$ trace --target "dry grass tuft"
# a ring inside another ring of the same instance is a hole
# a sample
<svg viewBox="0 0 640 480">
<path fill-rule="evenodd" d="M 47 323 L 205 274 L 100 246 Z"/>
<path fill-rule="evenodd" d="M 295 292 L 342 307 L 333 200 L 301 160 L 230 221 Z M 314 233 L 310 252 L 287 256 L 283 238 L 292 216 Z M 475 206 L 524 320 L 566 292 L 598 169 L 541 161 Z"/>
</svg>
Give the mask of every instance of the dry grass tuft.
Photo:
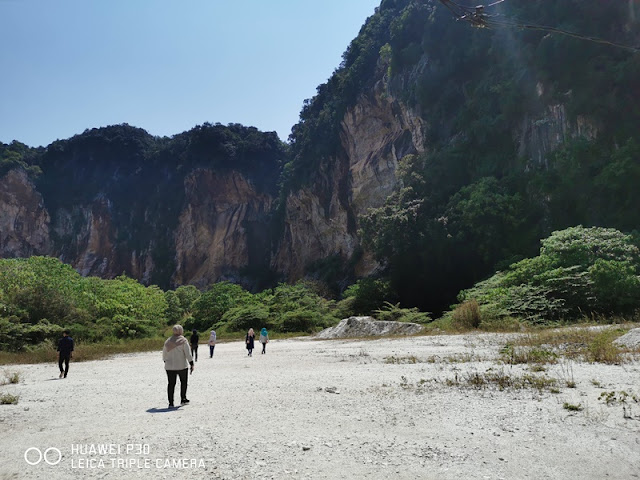
<svg viewBox="0 0 640 480">
<path fill-rule="evenodd" d="M 452 325 L 457 328 L 463 330 L 477 329 L 480 325 L 481 321 L 481 316 L 480 307 L 478 303 L 474 298 L 458 305 L 452 313 Z"/>
<path fill-rule="evenodd" d="M 445 384 L 449 386 L 453 386 L 470 387 L 476 389 L 496 388 L 502 391 L 511 389 L 515 390 L 532 389 L 540 391 L 551 391 L 557 388 L 557 380 L 550 377 L 527 374 L 519 376 L 506 373 L 502 370 L 496 372 L 490 371 L 483 373 L 473 372 L 460 376 L 456 375 L 454 379 L 446 379 Z"/>
<path fill-rule="evenodd" d="M 567 403 L 569 402 L 564 402 L 563 407 L 565 409 L 571 411 L 579 411 L 583 410 L 583 408 L 581 404 L 576 404 L 578 405 Z"/>
<path fill-rule="evenodd" d="M 13 404 L 17 404 L 19 399 L 19 396 L 6 393 L 1 395 L 0 396 L 0 404 L 4 405 Z"/>
<path fill-rule="evenodd" d="M 18 384 L 20 382 L 21 378 L 21 373 L 17 371 L 12 372 L 6 371 L 4 373 L 4 380 L 0 381 L 0 385 L 14 384 Z"/>
<path fill-rule="evenodd" d="M 512 365 L 521 364 L 533 364 L 540 365 L 557 363 L 558 358 L 558 354 L 545 348 L 533 347 L 517 347 L 509 343 L 500 351 L 500 358 L 504 363 Z"/>
<path fill-rule="evenodd" d="M 404 357 L 392 356 L 388 356 L 384 358 L 384 363 L 391 364 L 412 364 L 419 363 L 418 358 L 414 355 Z"/>
<path fill-rule="evenodd" d="M 534 363 L 556 363 L 560 357 L 568 359 L 610 364 L 620 364 L 629 362 L 638 352 L 620 347 L 613 343 L 615 339 L 627 332 L 628 328 L 617 327 L 601 329 L 591 328 L 569 328 L 542 330 L 525 335 L 506 345 L 501 352 L 502 360 L 506 363 L 512 364 L 521 363 L 529 364 Z"/>
</svg>

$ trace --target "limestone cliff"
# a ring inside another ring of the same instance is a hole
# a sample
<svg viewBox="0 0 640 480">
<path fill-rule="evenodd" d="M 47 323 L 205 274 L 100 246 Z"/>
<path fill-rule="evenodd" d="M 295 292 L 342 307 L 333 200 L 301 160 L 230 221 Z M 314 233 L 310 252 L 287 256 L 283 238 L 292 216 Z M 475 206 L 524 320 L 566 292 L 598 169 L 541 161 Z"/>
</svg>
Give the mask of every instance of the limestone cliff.
<svg viewBox="0 0 640 480">
<path fill-rule="evenodd" d="M 153 205 L 143 205 L 143 217 L 149 219 L 149 224 L 139 226 L 147 232 L 146 239 L 138 238 L 135 243 L 124 241 L 123 224 L 118 225 L 117 211 L 112 200 L 103 193 L 90 202 L 57 208 L 51 218 L 41 195 L 22 169 L 12 170 L 0 180 L 0 250 L 2 257 L 26 257 L 34 255 L 48 255 L 55 256 L 70 264 L 81 274 L 112 278 L 123 272 L 147 284 L 151 283 L 160 268 L 171 267 L 172 285 L 193 284 L 201 286 L 223 279 L 242 280 L 240 272 L 249 267 L 268 267 L 270 238 L 268 220 L 273 200 L 272 196 L 261 191 L 248 178 L 233 170 L 221 173 L 201 168 L 185 175 L 182 194 L 177 200 L 184 199 L 176 222 L 177 227 L 162 234 L 152 222 Z M 162 244 L 169 245 L 169 260 L 163 262 L 156 249 Z"/>
<path fill-rule="evenodd" d="M 598 128 L 591 119 L 584 116 L 578 116 L 574 122 L 570 121 L 567 115 L 565 106 L 561 104 L 549 105 L 541 116 L 533 118 L 528 115 L 524 116 L 520 131 L 515 134 L 519 144 L 518 154 L 522 157 L 527 157 L 534 164 L 547 166 L 547 156 L 564 143 L 574 138 L 581 137 L 588 139 L 595 139 L 598 133 Z M 538 86 L 540 91 L 542 86 Z"/>
<path fill-rule="evenodd" d="M 183 198 L 174 230 L 161 230 L 153 221 L 153 206 L 142 204 L 143 216 L 148 223 L 138 226 L 147 231 L 135 241 L 136 248 L 131 248 L 132 242 L 122 241 L 121 230 L 126 227 L 117 223 L 113 201 L 102 194 L 88 205 L 79 205 L 70 210 L 58 208 L 51 229 L 56 234 L 58 249 L 51 253 L 72 265 L 82 274 L 111 278 L 124 272 L 147 284 L 154 283 L 160 269 L 169 270 L 172 285 L 192 284 L 202 287 L 225 278 L 240 280 L 239 273 L 242 269 L 261 262 L 261 258 L 268 258 L 268 228 L 263 228 L 272 203 L 272 197 L 258 191 L 249 180 L 237 171 L 217 173 L 209 169 L 199 168 L 186 175 L 184 179 L 183 192 L 176 200 Z M 160 245 L 169 250 L 164 257 L 159 252 Z"/>
<path fill-rule="evenodd" d="M 226 277 L 231 277 L 254 262 L 259 262 L 260 245 L 268 245 L 268 229 L 260 227 L 270 209 L 273 200 L 269 195 L 258 192 L 249 180 L 238 172 L 216 173 L 210 170 L 198 169 L 187 176 L 184 181 L 186 197 L 175 234 L 176 268 L 173 284 L 193 284 L 201 287 Z M 251 258 L 256 250 L 258 258 Z"/>
<path fill-rule="evenodd" d="M 9 257 L 27 257 L 32 255 L 49 253 L 50 247 L 50 215 L 44 206 L 42 197 L 24 171 L 17 169 L 8 172 L 0 181 L 0 256 L 4 258 Z"/>
<path fill-rule="evenodd" d="M 637 134 L 637 57 L 579 47 L 551 35 L 494 32 L 490 29 L 474 29 L 451 18 L 451 12 L 437 2 L 383 1 L 345 52 L 341 66 L 304 106 L 287 146 L 273 133 L 239 125 L 205 124 L 169 138 L 159 138 L 125 124 L 90 130 L 19 158 L 0 156 L 0 167 L 23 162 L 24 168 L 39 167 L 44 173 L 35 184 L 19 168 L 0 178 L 0 255 L 6 257 L 44 254 L 57 256 L 86 275 L 110 277 L 124 273 L 145 282 L 167 287 L 191 283 L 200 286 L 226 279 L 250 285 L 258 277 L 297 279 L 342 262 L 345 280 L 374 273 L 379 267 L 372 255 L 361 249 L 358 220 L 369 208 L 382 206 L 398 185 L 397 164 L 405 155 L 432 152 L 438 168 L 418 173 L 429 180 L 420 195 L 432 202 L 428 215 L 437 220 L 460 201 L 455 195 L 486 177 L 511 178 L 515 169 L 544 170 L 558 147 L 578 137 L 603 139 L 617 149 Z M 636 1 L 608 7 L 610 24 L 601 33 L 622 32 L 620 40 L 629 43 L 636 28 Z M 528 189 L 504 181 L 509 195 L 536 196 L 543 201 L 532 201 L 531 220 L 548 214 L 536 211 L 537 205 L 554 199 L 548 191 Z M 553 10 L 588 31 L 598 23 L 590 15 L 578 15 L 566 5 Z M 605 223 L 606 217 L 590 219 L 575 214 L 558 222 Z M 513 13 L 539 13 L 537 4 L 523 2 Z M 620 128 L 613 126 L 618 115 L 625 116 Z M 473 273 L 483 275 L 484 262 Z M 617 195 L 608 193 L 601 206 Z M 530 239 L 539 234 L 533 225 Z"/>
<path fill-rule="evenodd" d="M 71 265 L 82 274 L 110 278 L 125 274 L 148 284 L 156 284 L 164 288 L 186 284 L 204 285 L 226 279 L 255 288 L 261 284 L 256 278 L 270 278 L 269 266 L 272 235 L 271 210 L 287 148 L 273 132 L 260 132 L 256 128 L 239 125 L 204 124 L 170 138 L 153 137 L 142 129 L 123 124 L 87 130 L 67 140 L 59 140 L 37 151 L 19 143 L 8 145 L 0 143 L 0 165 L 5 173 L 0 180 L 0 253 L 2 257 L 54 256 Z"/>
<path fill-rule="evenodd" d="M 80 273 L 85 276 L 112 277 L 122 272 L 117 262 L 113 242 L 115 234 L 111 214 L 111 202 L 102 196 L 89 205 L 78 205 L 69 210 L 61 209 L 55 213 L 52 229 L 56 236 L 59 250 L 55 251 L 54 255 L 58 256 L 66 263 L 70 263 Z"/>
<path fill-rule="evenodd" d="M 289 194 L 286 204 L 284 232 L 278 249 L 274 256 L 273 267 L 276 271 L 283 272 L 292 280 L 300 278 L 305 275 L 305 268 L 317 261 L 337 254 L 346 261 L 351 258 L 360 243 L 357 234 L 357 217 L 369 208 L 380 206 L 395 187 L 397 162 L 406 155 L 422 152 L 425 146 L 424 137 L 424 122 L 416 113 L 387 91 L 381 79 L 370 93 L 361 95 L 356 105 L 347 111 L 341 123 L 339 154 L 322 164 L 313 184 Z M 366 253 L 356 267 L 356 273 L 363 276 L 370 273 L 378 266 Z"/>
</svg>

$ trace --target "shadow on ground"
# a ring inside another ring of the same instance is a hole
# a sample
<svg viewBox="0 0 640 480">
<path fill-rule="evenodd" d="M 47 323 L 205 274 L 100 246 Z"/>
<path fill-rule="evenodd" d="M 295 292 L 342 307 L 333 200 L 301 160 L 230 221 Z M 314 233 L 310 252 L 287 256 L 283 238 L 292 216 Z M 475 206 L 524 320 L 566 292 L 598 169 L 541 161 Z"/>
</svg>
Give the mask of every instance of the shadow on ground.
<svg viewBox="0 0 640 480">
<path fill-rule="evenodd" d="M 176 411 L 180 409 L 180 405 L 176 407 L 160 408 L 151 408 L 145 411 L 148 413 L 163 413 L 172 412 Z"/>
</svg>

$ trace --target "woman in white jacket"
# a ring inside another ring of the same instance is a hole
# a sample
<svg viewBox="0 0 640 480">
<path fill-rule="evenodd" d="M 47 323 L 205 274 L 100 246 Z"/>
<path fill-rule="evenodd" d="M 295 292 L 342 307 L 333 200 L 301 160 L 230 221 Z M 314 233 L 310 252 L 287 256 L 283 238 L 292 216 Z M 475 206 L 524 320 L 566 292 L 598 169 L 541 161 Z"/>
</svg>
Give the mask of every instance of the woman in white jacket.
<svg viewBox="0 0 640 480">
<path fill-rule="evenodd" d="M 216 344 L 216 332 L 213 330 L 211 330 L 210 337 L 208 343 L 210 351 L 210 357 L 211 359 L 214 353 L 214 349 Z"/>
<path fill-rule="evenodd" d="M 163 359 L 168 378 L 168 384 L 167 391 L 169 404 L 169 408 L 174 407 L 174 394 L 176 382 L 176 376 L 180 378 L 181 387 L 180 391 L 181 397 L 181 406 L 190 403 L 186 396 L 187 390 L 188 368 L 190 364 L 191 374 L 194 369 L 194 362 L 190 350 L 188 341 L 183 335 L 183 327 L 180 325 L 174 325 L 173 330 L 173 335 L 165 341 L 163 352 Z"/>
</svg>

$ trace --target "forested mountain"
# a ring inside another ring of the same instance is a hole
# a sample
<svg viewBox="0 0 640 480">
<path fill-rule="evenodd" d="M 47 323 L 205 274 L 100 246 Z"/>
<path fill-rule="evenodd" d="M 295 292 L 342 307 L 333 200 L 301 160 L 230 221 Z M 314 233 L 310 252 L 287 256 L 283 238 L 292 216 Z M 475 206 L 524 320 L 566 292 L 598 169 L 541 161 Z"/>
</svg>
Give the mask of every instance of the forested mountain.
<svg viewBox="0 0 640 480">
<path fill-rule="evenodd" d="M 286 146 L 276 135 L 237 125 L 204 125 L 170 138 L 158 138 L 126 125 L 95 129 L 37 150 L 15 143 L 0 146 L 0 253 L 6 257 L 46 254 L 57 256 L 83 273 L 111 277 L 123 273 L 163 287 L 192 283 L 200 286 L 226 278 L 257 289 L 283 277 L 292 280 L 308 276 L 325 282 L 336 293 L 358 278 L 373 276 L 389 281 L 388 299 L 438 312 L 454 302 L 458 292 L 511 263 L 539 252 L 540 242 L 553 231 L 575 225 L 611 227 L 630 233 L 640 227 L 640 54 L 635 50 L 595 41 L 599 38 L 620 45 L 640 45 L 640 7 L 636 1 L 564 0 L 559 2 L 508 0 L 484 10 L 493 28 L 477 28 L 455 16 L 441 1 L 384 0 L 345 51 L 342 62 L 313 98 L 306 101 Z"/>
<path fill-rule="evenodd" d="M 269 221 L 272 200 L 277 194 L 277 183 L 287 148 L 274 133 L 263 133 L 254 128 L 205 124 L 171 138 L 156 138 L 141 129 L 123 125 L 88 130 L 67 140 L 57 141 L 38 153 L 28 149 L 22 159 L 30 164 L 28 178 L 13 171 L 4 177 L 0 190 L 2 209 L 2 254 L 7 257 L 46 254 L 57 256 L 84 274 L 111 277 L 125 273 L 149 284 L 157 284 L 166 288 L 173 284 L 192 283 L 203 286 L 225 277 L 256 286 L 269 267 L 271 235 Z M 14 158 L 19 145 L 15 141 L 0 152 L 3 158 Z M 31 209 L 20 208 L 31 203 Z"/>
<path fill-rule="evenodd" d="M 322 192 L 310 185 L 325 182 L 326 171 L 351 172 L 352 188 L 345 193 L 344 210 L 356 216 L 345 228 L 352 233 L 359 227 L 358 237 L 380 263 L 379 273 L 391 280 L 393 290 L 403 303 L 435 310 L 446 307 L 461 288 L 539 249 L 539 240 L 558 229 L 577 224 L 607 226 L 631 232 L 640 226 L 639 190 L 633 187 L 640 179 L 640 76 L 640 54 L 636 51 L 538 29 L 506 28 L 474 28 L 468 22 L 458 21 L 440 1 L 420 2 L 385 0 L 344 54 L 342 65 L 304 108 L 292 134 L 292 159 L 284 169 L 293 191 Z M 541 25 L 628 45 L 640 45 L 639 6 L 636 2 L 565 1 L 557 2 L 508 0 L 484 11 L 502 22 Z M 378 177 L 392 164 L 394 191 L 375 209 L 359 208 L 354 183 L 362 177 L 360 164 L 370 162 L 371 177 Z M 364 132 L 353 127 L 354 117 L 377 118 L 381 120 Z M 389 138 L 380 148 L 361 149 L 376 135 Z"/>
</svg>

